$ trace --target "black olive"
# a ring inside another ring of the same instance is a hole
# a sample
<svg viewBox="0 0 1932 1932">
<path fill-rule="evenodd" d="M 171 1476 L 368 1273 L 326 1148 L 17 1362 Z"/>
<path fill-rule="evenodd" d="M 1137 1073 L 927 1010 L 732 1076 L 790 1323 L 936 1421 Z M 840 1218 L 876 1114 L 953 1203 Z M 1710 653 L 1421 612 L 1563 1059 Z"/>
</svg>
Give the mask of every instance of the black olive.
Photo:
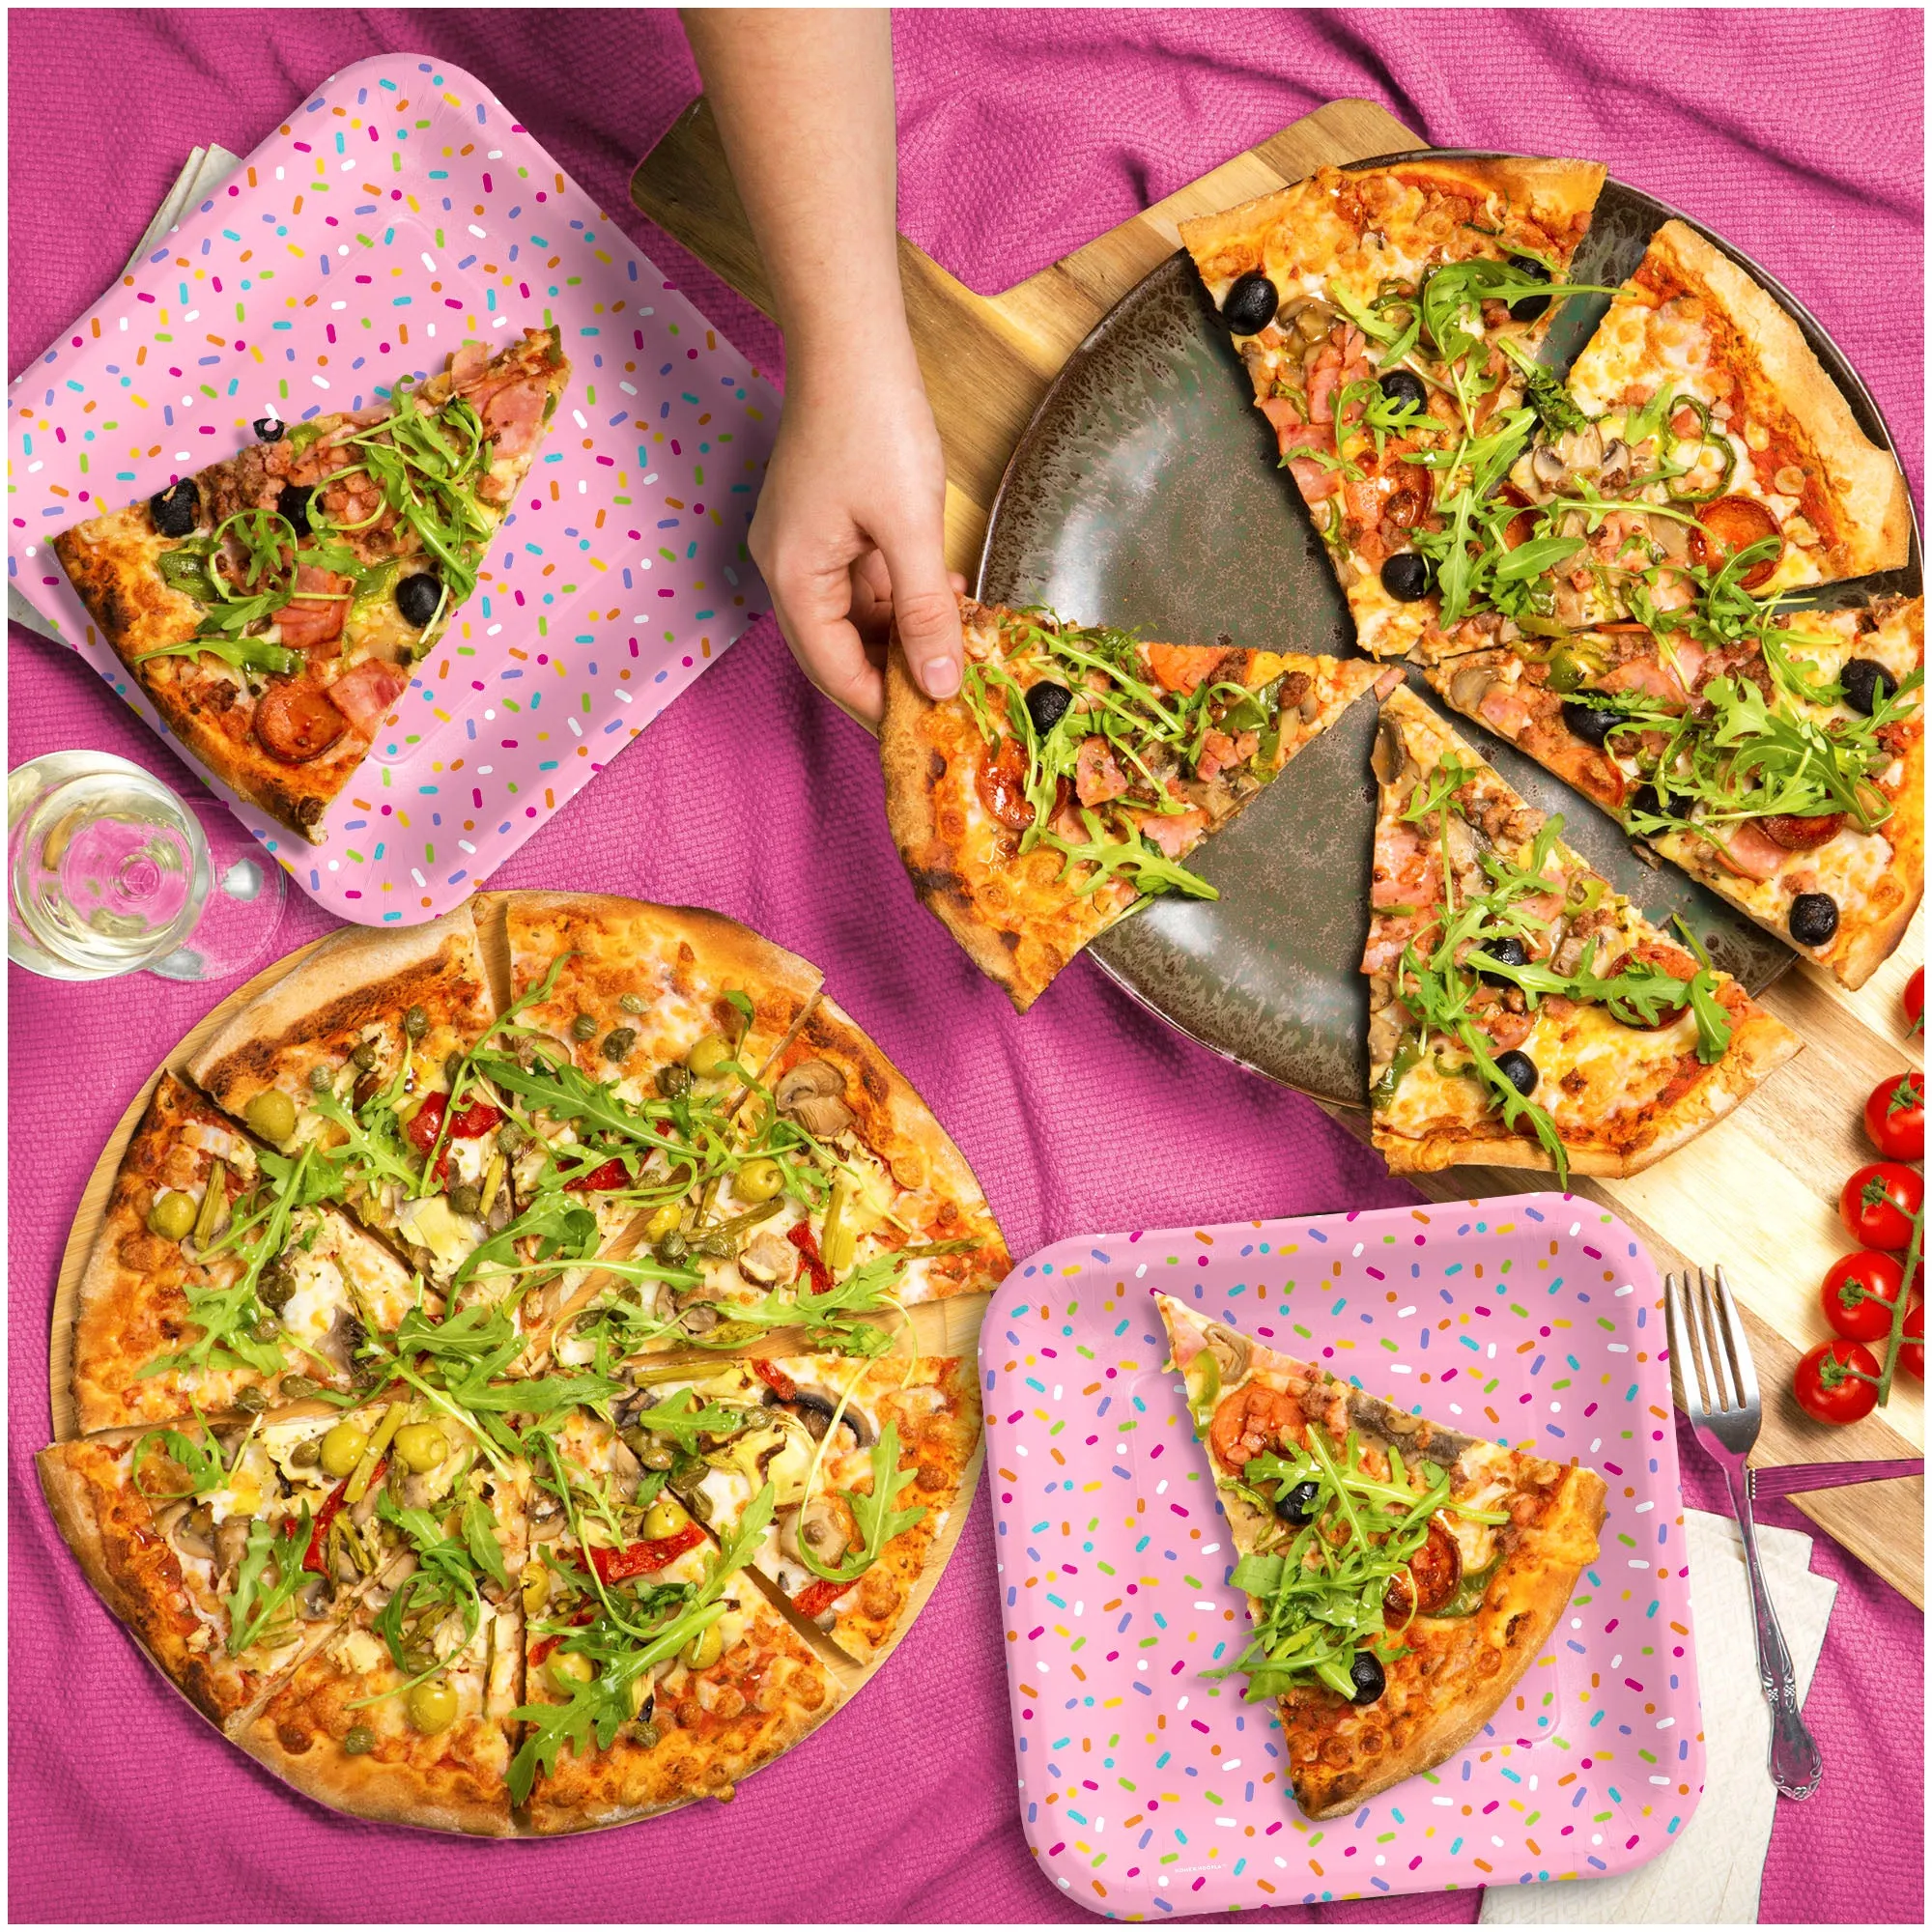
<svg viewBox="0 0 1932 1932">
<path fill-rule="evenodd" d="M 395 599 L 399 611 L 406 621 L 418 628 L 426 626 L 435 615 L 441 597 L 441 585 L 438 578 L 428 573 L 419 573 L 402 579 L 396 586 Z"/>
<path fill-rule="evenodd" d="M 155 494 L 150 502 L 151 517 L 157 534 L 178 538 L 191 534 L 199 520 L 199 499 L 197 486 L 191 478 L 182 478 L 165 491 Z"/>
<path fill-rule="evenodd" d="M 1427 389 L 1421 379 L 1408 370 L 1398 369 L 1379 378 L 1379 386 L 1385 397 L 1399 406 L 1410 406 L 1427 410 Z"/>
<path fill-rule="evenodd" d="M 1526 322 L 1537 320 L 1548 309 L 1550 298 L 1547 296 L 1523 298 L 1508 305 L 1512 320 Z M 1512 255 L 1506 258 L 1507 264 L 1523 277 L 1547 283 L 1550 280 L 1550 270 L 1541 263 L 1527 256 Z"/>
<path fill-rule="evenodd" d="M 1528 957 L 1525 946 L 1520 938 L 1511 935 L 1481 941 L 1481 952 L 1500 963 L 1520 967 L 1527 963 Z M 1516 983 L 1505 975 L 1488 971 L 1480 971 L 1479 976 L 1485 982 L 1495 986 L 1504 987 Z"/>
<path fill-rule="evenodd" d="M 1049 680 L 1035 684 L 1025 694 L 1026 705 L 1037 734 L 1043 739 L 1067 712 L 1072 700 L 1070 692 L 1063 685 Z"/>
<path fill-rule="evenodd" d="M 1681 794 L 1673 793 L 1667 798 L 1662 796 L 1654 784 L 1647 782 L 1638 788 L 1633 798 L 1632 805 L 1635 811 L 1682 820 L 1690 816 L 1690 801 Z"/>
<path fill-rule="evenodd" d="M 1520 1050 L 1512 1049 L 1497 1055 L 1495 1062 L 1497 1068 L 1520 1094 L 1526 1096 L 1534 1092 L 1539 1082 L 1539 1072 L 1532 1059 Z"/>
<path fill-rule="evenodd" d="M 277 500 L 277 512 L 288 522 L 298 536 L 310 535 L 309 507 L 312 491 L 309 487 L 291 484 L 283 486 Z"/>
<path fill-rule="evenodd" d="M 1870 716 L 1881 702 L 1889 697 L 1897 690 L 1897 681 L 1884 666 L 1870 659 L 1855 658 L 1845 665 L 1839 676 L 1846 702 L 1861 715 Z"/>
<path fill-rule="evenodd" d="M 1379 1699 L 1385 1689 L 1385 1673 L 1379 1661 L 1371 1650 L 1355 1651 L 1351 1660 L 1350 1674 L 1354 1688 L 1350 1701 L 1357 1705 L 1372 1704 Z"/>
<path fill-rule="evenodd" d="M 1413 603 L 1427 595 L 1432 587 L 1434 574 L 1427 558 L 1412 550 L 1391 554 L 1381 567 L 1380 580 L 1383 588 L 1392 597 L 1401 603 Z"/>
<path fill-rule="evenodd" d="M 1588 744 L 1601 749 L 1608 735 L 1615 727 L 1627 722 L 1625 714 L 1611 709 L 1587 705 L 1566 699 L 1561 706 L 1563 721 L 1572 733 Z"/>
<path fill-rule="evenodd" d="M 1222 315 L 1233 332 L 1239 335 L 1256 335 L 1273 321 L 1279 304 L 1278 292 L 1269 278 L 1259 270 L 1249 270 L 1236 279 L 1222 304 Z"/>
<path fill-rule="evenodd" d="M 1820 947 L 1830 942 L 1839 927 L 1839 909 L 1836 901 L 1829 893 L 1803 893 L 1794 897 L 1788 917 L 1788 928 L 1794 940 L 1806 947 Z"/>
<path fill-rule="evenodd" d="M 272 442 L 280 440 L 286 433 L 286 425 L 272 415 L 253 420 L 252 429 L 260 441 Z"/>
<path fill-rule="evenodd" d="M 1293 1525 L 1302 1526 L 1313 1520 L 1315 1513 L 1314 1504 L 1319 1492 L 1319 1485 L 1310 1479 L 1289 1486 L 1276 1498 L 1272 1509 L 1277 1518 Z"/>
</svg>

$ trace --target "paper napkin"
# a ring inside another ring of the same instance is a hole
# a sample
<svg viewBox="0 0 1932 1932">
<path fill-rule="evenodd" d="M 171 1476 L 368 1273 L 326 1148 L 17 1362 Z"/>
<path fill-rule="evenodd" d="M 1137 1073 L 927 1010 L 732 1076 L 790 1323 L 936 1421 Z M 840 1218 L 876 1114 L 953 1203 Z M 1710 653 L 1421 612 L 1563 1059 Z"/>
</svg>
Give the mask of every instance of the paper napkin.
<svg viewBox="0 0 1932 1932">
<path fill-rule="evenodd" d="M 1694 1814 L 1662 1853 L 1632 1872 L 1609 1878 L 1486 1889 L 1480 1919 L 1483 1924 L 1755 1924 L 1760 1888 L 1778 1797 L 1766 1769 L 1771 1719 L 1758 1679 L 1749 1598 L 1738 1529 L 1728 1518 L 1687 1509 L 1685 1524 L 1707 1762 L 1704 1791 Z M 1809 1689 L 1838 1585 L 1808 1571 L 1810 1536 L 1761 1524 L 1756 1532 L 1767 1583 L 1796 1672 L 1801 1703 Z"/>
<path fill-rule="evenodd" d="M 196 201 L 207 198 L 239 166 L 239 157 L 216 145 L 207 148 L 196 147 L 129 258 L 126 271 L 129 271 L 184 215 Z M 10 582 L 7 587 L 8 620 L 24 626 L 52 641 L 67 642 Z"/>
</svg>

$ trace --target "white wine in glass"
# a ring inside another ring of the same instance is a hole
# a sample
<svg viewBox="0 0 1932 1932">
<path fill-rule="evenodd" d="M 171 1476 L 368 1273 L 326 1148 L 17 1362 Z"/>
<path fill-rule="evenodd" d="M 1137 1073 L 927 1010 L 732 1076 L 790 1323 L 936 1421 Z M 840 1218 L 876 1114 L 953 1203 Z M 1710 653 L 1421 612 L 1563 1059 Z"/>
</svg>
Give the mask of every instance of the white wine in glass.
<svg viewBox="0 0 1932 1932">
<path fill-rule="evenodd" d="M 237 972 L 264 950 L 278 921 L 284 890 L 279 871 L 217 806 L 208 813 L 218 850 L 196 810 L 140 766 L 107 753 L 71 752 L 46 754 L 8 775 L 9 958 L 32 973 L 54 979 L 90 981 L 144 969 L 174 979 L 218 978 Z"/>
</svg>

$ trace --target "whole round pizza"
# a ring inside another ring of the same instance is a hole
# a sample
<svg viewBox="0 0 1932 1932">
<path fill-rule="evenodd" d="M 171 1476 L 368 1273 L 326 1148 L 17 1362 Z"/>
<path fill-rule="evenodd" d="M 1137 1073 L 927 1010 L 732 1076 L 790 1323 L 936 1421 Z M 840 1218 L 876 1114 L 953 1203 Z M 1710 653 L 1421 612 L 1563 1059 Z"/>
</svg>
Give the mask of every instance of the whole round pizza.
<svg viewBox="0 0 1932 1932">
<path fill-rule="evenodd" d="M 340 931 L 230 1017 L 179 1072 L 164 1069 L 125 1154 L 81 1282 L 72 1338 L 73 1435 L 38 1458 L 44 1494 L 91 1582 L 176 1686 L 233 1741 L 305 1794 L 357 1816 L 487 1835 L 548 1834 L 635 1820 L 732 1787 L 824 1721 L 895 1637 L 965 1490 L 980 1432 L 972 1361 L 920 1352 L 914 1308 L 991 1289 L 1010 1266 L 999 1231 L 963 1158 L 903 1077 L 822 989 L 818 970 L 717 914 L 598 896 L 523 893 L 481 900 L 409 932 Z"/>
</svg>

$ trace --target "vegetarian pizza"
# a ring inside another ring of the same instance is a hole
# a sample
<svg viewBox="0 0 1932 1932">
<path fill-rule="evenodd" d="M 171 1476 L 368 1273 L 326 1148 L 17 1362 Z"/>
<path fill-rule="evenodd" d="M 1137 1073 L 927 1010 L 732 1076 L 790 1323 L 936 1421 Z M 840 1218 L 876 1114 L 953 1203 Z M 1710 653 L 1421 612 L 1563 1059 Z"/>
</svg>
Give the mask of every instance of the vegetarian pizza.
<svg viewBox="0 0 1932 1932">
<path fill-rule="evenodd" d="M 1457 1754 L 1487 1725 L 1552 1635 L 1583 1567 L 1596 1560 L 1607 1492 L 1598 1473 L 1458 1433 L 1384 1402 L 1323 1369 L 1284 1355 L 1162 1293 L 1155 1296 L 1238 1558 L 1231 1581 L 1247 1594 L 1254 1635 L 1239 1659 L 1209 1675 L 1244 1675 L 1248 1702 L 1274 1701 L 1288 1742 L 1290 1781 L 1302 1810 L 1314 1820 L 1345 1814 L 1377 1794 Z"/>
<path fill-rule="evenodd" d="M 490 1835 L 575 1831 L 717 1795 L 810 1731 L 847 1693 L 842 1669 L 879 1658 L 899 1631 L 966 1491 L 980 1421 L 970 1361 L 920 1353 L 908 1308 L 992 1288 L 1010 1263 L 965 1160 L 898 1071 L 822 991 L 817 969 L 717 915 L 602 896 L 513 895 L 479 931 L 475 902 L 423 928 L 335 934 L 219 1029 L 183 1075 L 165 1072 L 128 1148 L 80 1287 L 71 1384 L 81 1434 L 42 1455 L 43 1489 L 90 1579 L 171 1678 L 235 1741 L 301 1791 L 353 1814 Z"/>
<path fill-rule="evenodd" d="M 481 344 L 464 344 L 444 371 L 420 384 L 405 380 L 377 407 L 287 424 L 271 415 L 255 422 L 256 443 L 133 504 L 57 534 L 52 545 L 88 611 L 179 742 L 219 781 L 312 841 L 330 804 L 358 767 L 384 716 L 408 685 L 408 668 L 433 646 L 477 583 L 486 545 L 507 513 L 571 374 L 555 328 L 530 331 L 493 359 Z"/>
</svg>

